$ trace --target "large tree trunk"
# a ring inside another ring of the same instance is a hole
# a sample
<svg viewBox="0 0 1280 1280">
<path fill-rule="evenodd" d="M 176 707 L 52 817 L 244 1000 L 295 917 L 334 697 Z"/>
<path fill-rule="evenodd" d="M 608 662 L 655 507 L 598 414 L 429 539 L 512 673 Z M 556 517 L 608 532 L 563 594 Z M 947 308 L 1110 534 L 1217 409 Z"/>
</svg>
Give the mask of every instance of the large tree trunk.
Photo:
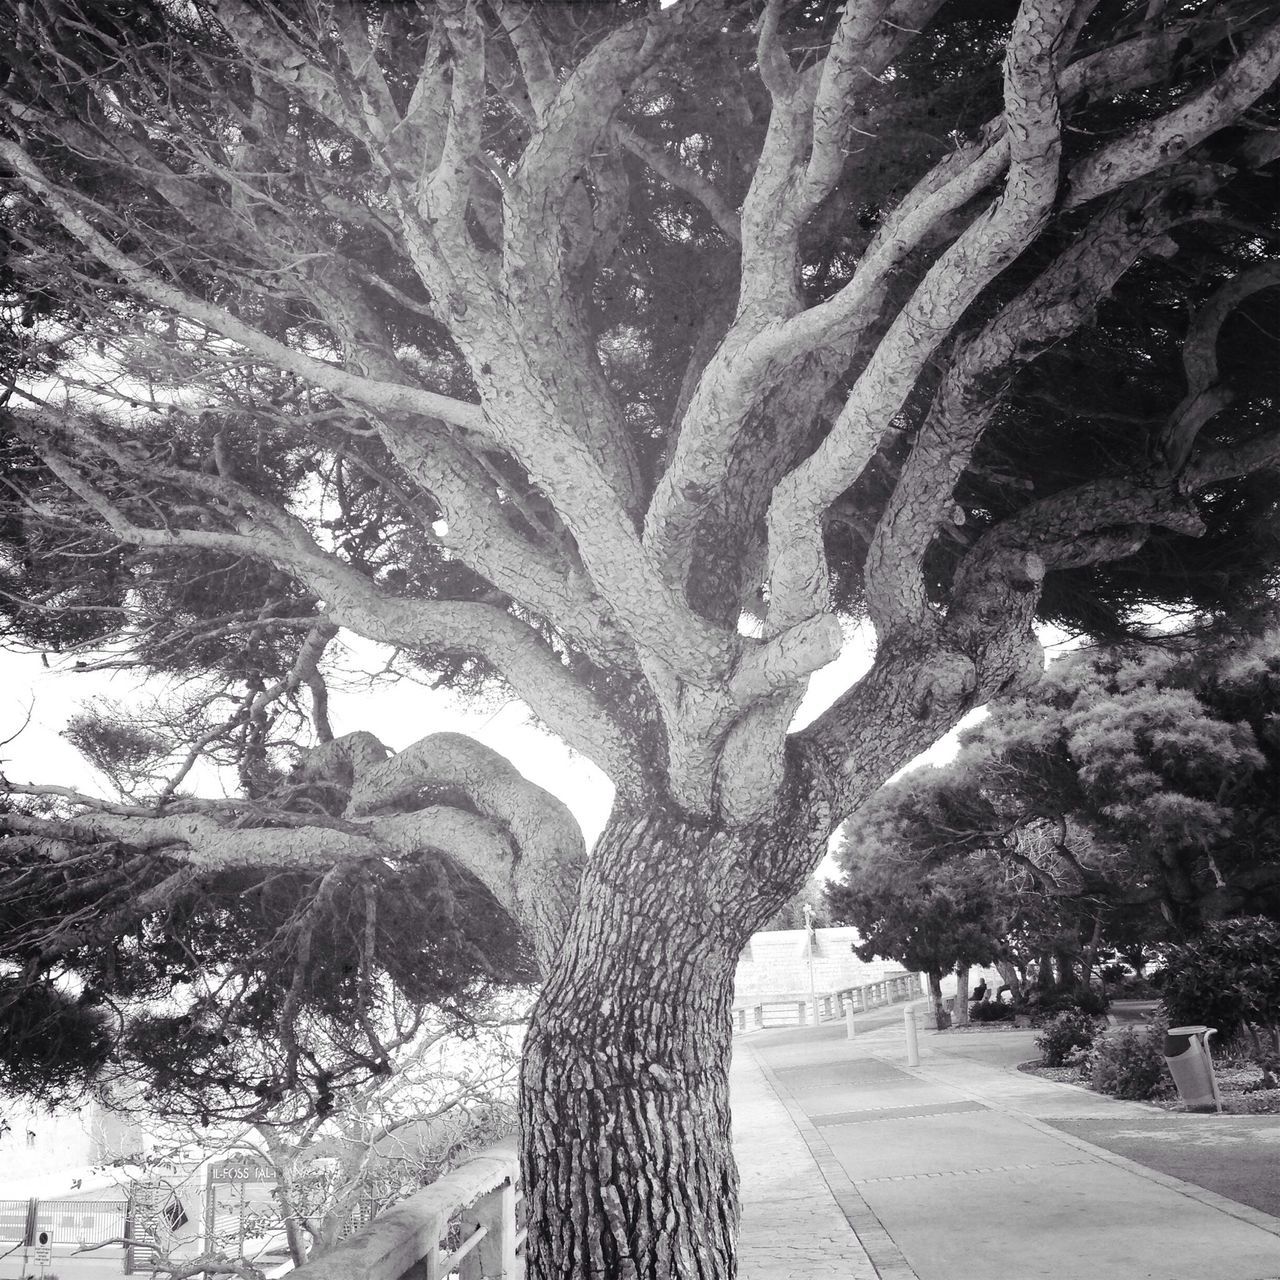
<svg viewBox="0 0 1280 1280">
<path fill-rule="evenodd" d="M 571 927 L 534 1010 L 525 1046 L 521 1093 L 522 1149 L 530 1230 L 526 1255 L 530 1280 L 606 1277 L 619 1280 L 727 1280 L 736 1274 L 737 1174 L 731 1147 L 728 1087 L 733 981 L 737 956 L 749 933 L 785 898 L 785 890 L 742 875 L 742 839 L 657 816 L 612 822 L 594 851 Z"/>
<path fill-rule="evenodd" d="M 1081 982 L 1075 966 L 1075 956 L 1064 948 L 1056 948 L 1053 953 L 1053 957 L 1056 974 L 1056 988 L 1063 992 L 1073 992 L 1079 989 Z"/>
<path fill-rule="evenodd" d="M 996 961 L 995 966 L 1002 980 L 1003 984 L 1009 988 L 1011 999 L 1015 1004 L 1021 1004 L 1023 997 L 1023 985 L 1017 969 L 1010 961 Z"/>
</svg>

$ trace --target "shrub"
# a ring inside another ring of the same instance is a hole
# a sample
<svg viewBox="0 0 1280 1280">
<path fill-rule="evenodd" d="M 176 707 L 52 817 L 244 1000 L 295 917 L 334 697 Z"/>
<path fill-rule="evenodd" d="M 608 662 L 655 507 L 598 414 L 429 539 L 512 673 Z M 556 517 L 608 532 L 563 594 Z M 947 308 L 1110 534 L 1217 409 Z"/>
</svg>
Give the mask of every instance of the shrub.
<svg viewBox="0 0 1280 1280">
<path fill-rule="evenodd" d="M 1043 1065 L 1053 1067 L 1063 1066 L 1074 1049 L 1088 1050 L 1092 1045 L 1097 1034 L 1094 1018 L 1080 1010 L 1066 1010 L 1059 1013 L 1048 1022 L 1036 1040 L 1036 1044 L 1042 1055 Z"/>
<path fill-rule="evenodd" d="M 1081 988 L 1067 991 L 1057 991 L 1046 994 L 1033 992 L 1027 1003 L 1034 1025 L 1042 1025 L 1060 1013 L 1071 1011 L 1081 1012 L 1091 1017 L 1100 1017 L 1106 1013 L 1110 1003 L 1105 994 L 1092 988 Z"/>
<path fill-rule="evenodd" d="M 1220 1039 L 1231 1040 L 1243 1025 L 1262 1028 L 1272 1040 L 1280 1037 L 1280 923 L 1260 916 L 1212 922 L 1200 937 L 1168 948 L 1161 983 L 1163 1000 L 1171 1021 L 1176 1024 L 1203 1023 L 1217 1027 Z"/>
<path fill-rule="evenodd" d="M 1009 1003 L 981 1002 L 973 1005 L 970 1011 L 970 1019 L 975 1022 L 992 1022 L 1013 1021 L 1015 1017 L 1015 1008 Z"/>
<path fill-rule="evenodd" d="M 1145 1028 L 1125 1027 L 1117 1033 L 1097 1040 L 1092 1055 L 1092 1086 L 1096 1091 L 1126 1100 L 1145 1100 L 1165 1094 L 1169 1091 L 1170 1079 L 1164 1060 L 1163 1045 L 1166 1028 L 1162 1023 L 1155 1023 Z"/>
</svg>

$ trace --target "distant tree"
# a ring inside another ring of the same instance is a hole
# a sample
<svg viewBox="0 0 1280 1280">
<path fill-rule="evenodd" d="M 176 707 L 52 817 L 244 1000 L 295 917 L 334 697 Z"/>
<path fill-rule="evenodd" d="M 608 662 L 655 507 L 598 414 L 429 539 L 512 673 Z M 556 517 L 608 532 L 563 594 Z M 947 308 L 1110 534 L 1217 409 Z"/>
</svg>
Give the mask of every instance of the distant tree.
<svg viewBox="0 0 1280 1280">
<path fill-rule="evenodd" d="M 928 976 L 938 1030 L 948 1024 L 942 1002 L 941 980 L 952 969 L 990 963 L 1006 953 L 1007 910 L 1002 910 L 999 885 L 982 862 L 961 858 L 933 867 L 866 839 L 865 827 L 857 836 L 844 839 L 836 855 L 846 875 L 825 887 L 832 921 L 856 927 L 864 940 L 856 950 L 862 960 L 885 956 Z M 962 1010 L 969 992 L 962 987 L 957 993 L 956 1008 Z"/>
<path fill-rule="evenodd" d="M 930 872 L 945 867 L 1000 866 L 1023 916 L 1034 908 L 1036 918 L 1020 925 L 1023 944 L 1054 959 L 1065 984 L 1087 977 L 1101 946 L 1131 950 L 1140 943 L 1197 933 L 1207 920 L 1248 909 L 1280 915 L 1280 633 L 1264 619 L 1252 629 L 1224 628 L 1163 636 L 1159 642 L 1090 648 L 1058 659 L 1038 687 L 1019 698 L 995 703 L 987 720 L 964 734 L 957 760 L 944 768 L 918 770 L 881 791 L 845 829 L 849 844 L 871 841 Z"/>
<path fill-rule="evenodd" d="M 137 1090 L 127 1078 L 110 1078 L 102 1085 L 115 1106 L 143 1114 L 154 1141 L 143 1171 L 170 1168 L 195 1156 L 249 1155 L 275 1173 L 271 1206 L 255 1210 L 253 1236 L 285 1234 L 295 1266 L 329 1251 L 350 1231 L 399 1199 L 433 1182 L 469 1151 L 515 1131 L 518 1066 L 517 1015 L 526 1010 L 504 998 L 476 1011 L 465 1038 L 447 1019 L 423 1029 L 414 1041 L 393 1052 L 389 1074 L 369 1077 L 338 1092 L 329 1111 L 321 1114 L 286 1095 L 260 1106 L 252 1124 L 165 1110 L 165 1100 Z M 210 1249 L 233 1254 L 239 1231 L 230 1238 L 208 1242 Z"/>
</svg>

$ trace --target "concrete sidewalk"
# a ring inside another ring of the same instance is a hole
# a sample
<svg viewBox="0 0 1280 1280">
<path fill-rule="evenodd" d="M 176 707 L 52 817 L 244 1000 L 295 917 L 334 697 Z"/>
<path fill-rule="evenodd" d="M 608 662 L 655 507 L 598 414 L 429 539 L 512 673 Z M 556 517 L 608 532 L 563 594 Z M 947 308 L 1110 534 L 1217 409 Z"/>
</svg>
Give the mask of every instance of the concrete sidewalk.
<svg viewBox="0 0 1280 1280">
<path fill-rule="evenodd" d="M 921 1067 L 906 1069 L 901 1013 L 892 1024 L 847 1041 L 842 1026 L 782 1029 L 745 1036 L 736 1046 L 732 1091 L 743 1204 L 742 1280 L 807 1280 L 835 1275 L 886 1280 L 1261 1280 L 1280 1279 L 1280 1218 L 1136 1163 L 1078 1137 L 1082 1122 L 1122 1121 L 1150 1125 L 1168 1114 L 1140 1103 L 1123 1103 L 1015 1071 L 1016 1062 L 1036 1057 L 1031 1031 L 920 1036 Z"/>
</svg>

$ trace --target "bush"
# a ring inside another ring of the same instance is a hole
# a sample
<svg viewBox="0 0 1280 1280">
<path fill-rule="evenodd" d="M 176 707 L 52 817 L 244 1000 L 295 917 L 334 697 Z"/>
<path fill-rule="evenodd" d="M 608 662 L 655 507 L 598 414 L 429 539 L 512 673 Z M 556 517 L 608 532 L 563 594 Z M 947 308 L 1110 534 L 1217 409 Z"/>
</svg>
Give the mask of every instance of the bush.
<svg viewBox="0 0 1280 1280">
<path fill-rule="evenodd" d="M 1077 1011 L 1092 1017 L 1104 1016 L 1109 1006 L 1109 1001 L 1103 992 L 1090 988 L 1080 988 L 1068 991 L 1057 991 L 1047 994 L 1033 992 L 1027 1002 L 1027 1010 L 1031 1013 L 1033 1024 L 1038 1026 L 1046 1023 L 1058 1014 L 1064 1012 Z"/>
<path fill-rule="evenodd" d="M 1105 984 L 1107 994 L 1110 999 L 1151 999 L 1158 998 L 1160 991 L 1150 976 L 1132 973 L 1122 964 L 1108 964 L 1101 969 L 1099 975 Z"/>
<path fill-rule="evenodd" d="M 1013 1021 L 1015 1017 L 1015 1009 L 1010 1003 L 980 1002 L 971 1006 L 970 1015 L 971 1020 L 975 1022 L 992 1022 Z"/>
<path fill-rule="evenodd" d="M 1144 1029 L 1126 1027 L 1117 1033 L 1097 1040 L 1092 1055 L 1092 1086 L 1096 1091 L 1126 1100 L 1145 1100 L 1163 1095 L 1169 1091 L 1170 1079 L 1163 1056 L 1163 1045 L 1166 1028 L 1162 1023 L 1154 1023 Z"/>
<path fill-rule="evenodd" d="M 1048 1022 L 1036 1040 L 1037 1048 L 1041 1051 L 1043 1066 L 1058 1067 L 1065 1065 L 1073 1050 L 1087 1050 L 1092 1046 L 1097 1034 L 1096 1024 L 1091 1016 L 1079 1010 L 1066 1010 L 1059 1013 Z"/>
<path fill-rule="evenodd" d="M 1217 1027 L 1220 1040 L 1235 1038 L 1243 1024 L 1260 1027 L 1273 1039 L 1280 1024 L 1280 923 L 1260 916 L 1216 921 L 1207 926 L 1203 934 L 1190 942 L 1168 947 L 1161 984 L 1163 1000 L 1171 1022 L 1177 1024 L 1205 1024 Z"/>
</svg>

